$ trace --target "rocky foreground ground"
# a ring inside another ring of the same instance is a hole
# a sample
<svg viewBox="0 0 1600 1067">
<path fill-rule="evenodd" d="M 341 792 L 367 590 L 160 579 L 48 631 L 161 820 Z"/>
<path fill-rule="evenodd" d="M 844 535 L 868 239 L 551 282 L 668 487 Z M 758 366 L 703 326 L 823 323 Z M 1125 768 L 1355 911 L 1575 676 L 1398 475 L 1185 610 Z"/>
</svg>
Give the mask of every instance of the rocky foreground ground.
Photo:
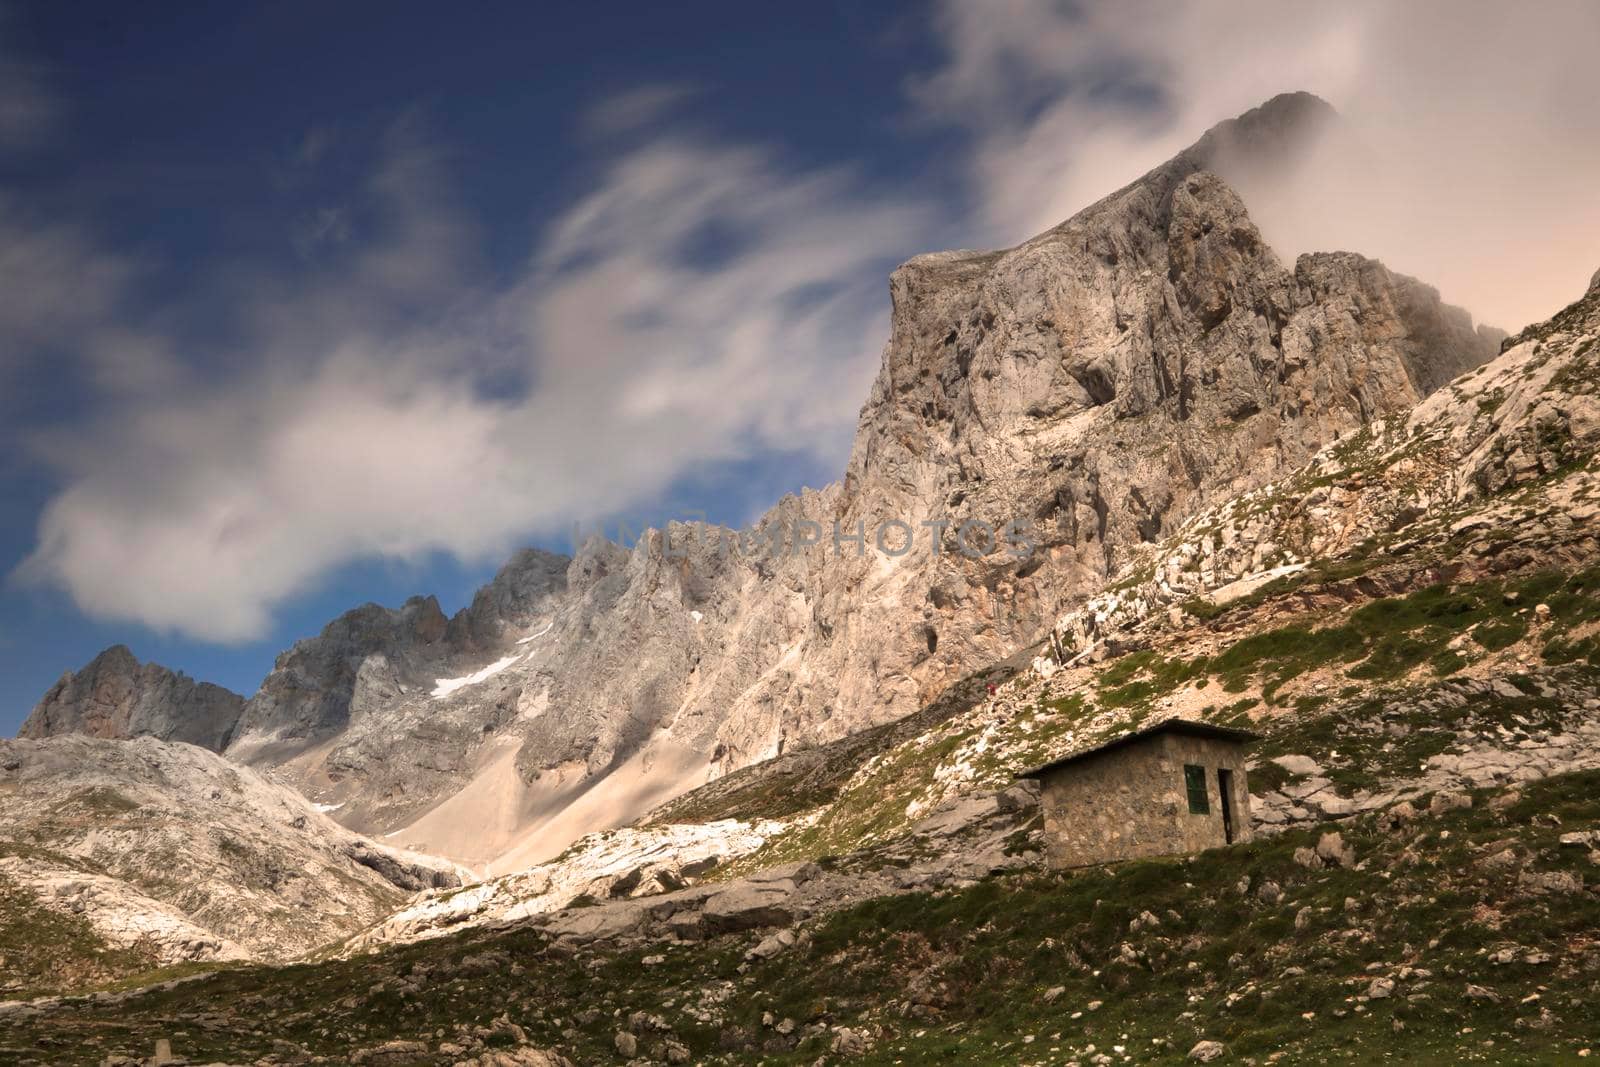
<svg viewBox="0 0 1600 1067">
<path fill-rule="evenodd" d="M 1600 773 L 1584 771 L 1518 787 L 1434 794 L 1415 803 L 1181 859 L 1072 874 L 1028 870 L 990 876 L 970 884 L 870 900 L 800 924 L 694 940 L 589 936 L 565 924 L 523 924 L 388 948 L 376 955 L 282 968 L 244 967 L 195 976 L 136 993 L 109 993 L 0 1009 L 0 1055 L 14 1063 L 140 1063 L 163 1041 L 187 1062 L 420 1064 L 933 1063 L 1303 1062 L 1310 1057 L 1350 1061 L 1539 1063 L 1567 1061 L 1600 1044 L 1600 892 Z"/>
</svg>

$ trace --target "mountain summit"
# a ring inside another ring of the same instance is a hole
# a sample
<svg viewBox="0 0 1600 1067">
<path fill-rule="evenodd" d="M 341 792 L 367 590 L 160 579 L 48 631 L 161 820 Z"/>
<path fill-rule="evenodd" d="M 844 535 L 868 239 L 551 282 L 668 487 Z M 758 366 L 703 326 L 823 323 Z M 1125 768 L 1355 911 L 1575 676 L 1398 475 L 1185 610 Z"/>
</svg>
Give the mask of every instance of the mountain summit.
<svg viewBox="0 0 1600 1067">
<path fill-rule="evenodd" d="M 78 672 L 68 672 L 41 699 L 19 729 L 19 738 L 37 739 L 64 734 L 80 734 L 116 740 L 148 735 L 166 741 L 183 741 L 216 751 L 226 746 L 244 707 L 244 698 L 221 687 L 195 680 L 154 663 L 141 665 L 126 646 L 110 646 Z"/>
</svg>

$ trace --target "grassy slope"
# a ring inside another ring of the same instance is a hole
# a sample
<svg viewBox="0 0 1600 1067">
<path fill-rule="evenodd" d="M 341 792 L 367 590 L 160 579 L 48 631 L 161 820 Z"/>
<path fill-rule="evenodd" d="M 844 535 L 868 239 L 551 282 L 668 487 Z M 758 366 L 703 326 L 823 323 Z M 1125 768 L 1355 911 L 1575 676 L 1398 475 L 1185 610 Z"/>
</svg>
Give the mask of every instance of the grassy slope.
<svg viewBox="0 0 1600 1067">
<path fill-rule="evenodd" d="M 580 1062 L 610 1062 L 612 1036 L 634 1010 L 660 1015 L 700 1061 L 807 1064 L 826 1052 L 831 1032 L 807 1037 L 795 1047 L 760 1051 L 776 1034 L 761 1023 L 764 1011 L 808 1024 L 866 1026 L 881 1033 L 865 1063 L 1058 1063 L 1121 1045 L 1136 1062 L 1179 1062 L 1199 1038 L 1223 1041 L 1234 1056 L 1422 1062 L 1553 1063 L 1600 1042 L 1600 899 L 1594 891 L 1539 893 L 1520 881 L 1524 872 L 1565 872 L 1592 883 L 1598 870 L 1584 849 L 1559 846 L 1561 832 L 1600 826 L 1600 773 L 1553 778 L 1476 807 L 1390 829 L 1371 816 L 1339 825 L 1365 869 L 1309 870 L 1294 863 L 1293 850 L 1315 842 L 1317 831 L 1294 833 L 1184 860 L 1147 862 L 1091 872 L 1035 874 L 996 879 L 965 890 L 874 901 L 828 917 L 790 952 L 740 973 L 741 939 L 567 959 L 530 929 L 401 948 L 353 961 L 231 971 L 112 1007 L 80 1005 L 54 1015 L 14 1022 L 5 1045 L 42 1048 L 51 1062 L 90 1062 L 114 1048 L 146 1049 L 157 1036 L 172 1037 L 183 1055 L 262 1056 L 281 1038 L 330 1056 L 392 1037 L 420 1038 L 509 1014 L 537 1043 L 560 1046 Z M 1364 999 L 1377 976 L 1398 980 L 1393 997 Z M 1162 924 L 1130 934 L 1129 922 L 1147 910 Z M 1281 886 L 1283 898 L 1265 903 L 1256 891 L 1268 880 Z M 720 1021 L 693 1018 L 723 997 Z M 1497 1000 L 1471 999 L 1468 983 L 1491 990 Z M 1488 954 L 1513 948 L 1509 964 L 1493 964 Z M 403 990 L 419 963 L 428 973 Z"/>
<path fill-rule="evenodd" d="M 1471 723 L 1412 716 L 1406 740 L 1393 743 L 1380 729 L 1411 692 L 1520 640 L 1520 654 L 1593 676 L 1592 639 L 1572 643 L 1561 636 L 1594 622 L 1600 611 L 1600 575 L 1592 569 L 1564 571 L 1546 569 L 1453 586 L 1429 585 L 1402 595 L 1350 603 L 1341 596 L 1313 622 L 1240 629 L 1231 619 L 1253 614 L 1272 597 L 1232 606 L 1200 628 L 1223 627 L 1224 641 L 1207 644 L 1208 654 L 1137 652 L 1109 661 L 1080 691 L 1054 697 L 1047 691 L 1003 727 L 1017 733 L 1027 758 L 1038 757 L 1065 730 L 1106 709 L 1134 722 L 1168 692 L 1203 682 L 1219 703 L 1210 713 L 1221 718 L 1238 690 L 1264 691 L 1281 706 L 1258 755 L 1306 752 L 1323 760 L 1341 788 L 1370 787 L 1387 772 L 1447 748 L 1460 727 L 1479 734 L 1511 715 L 1539 721 L 1549 703 L 1533 696 L 1502 708 L 1482 702 L 1464 711 Z M 965 717 L 973 702 L 964 699 L 953 715 L 942 710 L 933 728 L 912 738 L 896 733 L 893 745 L 850 753 L 840 769 L 826 768 L 833 805 L 818 822 L 797 830 L 761 855 L 761 862 L 842 852 L 894 833 L 906 822 L 906 804 L 985 725 Z M 110 952 L 79 922 L 8 902 L 11 941 L 49 948 L 8 957 L 7 975 L 24 990 L 40 992 L 129 977 L 149 966 L 137 953 Z M 1005 882 L 951 899 L 924 902 L 936 917 L 953 908 L 979 907 L 964 933 L 955 921 L 943 940 L 980 932 L 992 909 L 1037 908 L 1056 915 L 1081 913 L 1096 899 L 1138 900 L 1140 909 L 1186 911 L 1182 903 L 1148 891 L 1130 872 L 1080 877 L 1056 886 L 1054 878 Z M 1294 696 L 1296 677 L 1332 664 L 1363 685 L 1359 696 L 1341 690 L 1324 698 Z M 869 917 L 866 929 L 894 930 L 894 915 L 915 914 L 915 906 L 899 898 L 842 915 L 824 928 L 848 929 L 852 915 Z M 1131 987 L 1147 1010 L 1169 1020 L 1186 1009 L 1168 1003 L 1162 982 L 1145 989 Z M 303 973 L 336 984 L 373 971 L 334 962 Z M 838 997 L 859 967 L 846 956 L 822 970 Z M 275 985 L 297 971 L 251 971 L 221 981 Z M 1531 605 L 1544 602 L 1553 610 L 1550 624 L 1530 628 Z M 766 787 L 758 781 L 717 802 L 748 802 Z M 394 959 L 428 959 L 435 949 L 380 960 L 375 972 L 388 973 Z M 1271 785 L 1275 765 L 1265 764 L 1252 781 L 1257 790 Z M 989 770 L 1003 779 L 1016 759 L 997 757 Z M 590 984 L 569 989 L 575 1003 L 598 993 Z M 330 1031 L 360 1040 L 385 1031 L 377 1026 L 368 1031 Z M 1281 855 L 1287 843 L 1257 846 L 1261 856 Z M 1302 597 L 1310 588 L 1302 581 L 1276 596 Z M 796 980 L 780 971 L 769 988 L 787 988 Z M 1173 864 L 1163 864 L 1155 881 L 1173 882 Z M 1461 663 L 1441 657 L 1454 640 Z M 440 1026 L 455 1018 L 448 1010 L 433 1019 Z M 982 904 L 988 893 L 1011 902 Z M 720 947 L 708 957 L 735 959 Z M 546 982 L 571 981 L 549 973 Z M 310 1044 L 328 1049 L 320 1035 Z"/>
<path fill-rule="evenodd" d="M 1525 658 L 1592 674 L 1600 665 L 1595 638 L 1567 639 L 1600 619 L 1600 567 L 1532 567 L 1520 573 L 1474 581 L 1440 581 L 1449 572 L 1431 557 L 1389 565 L 1380 582 L 1373 575 L 1382 563 L 1370 559 L 1350 573 L 1298 575 L 1201 623 L 1163 648 L 1135 651 L 1107 662 L 1086 681 L 1037 682 L 1012 716 L 998 721 L 986 709 L 942 718 L 924 732 L 856 753 L 852 775 L 834 787 L 824 809 L 723 873 L 734 874 L 789 860 L 848 852 L 902 832 L 914 819 L 912 804 L 937 793 L 939 777 L 959 765 L 970 771 L 969 788 L 1002 788 L 1018 770 L 1076 748 L 1088 747 L 1142 724 L 1180 690 L 1199 692 L 1188 715 L 1255 728 L 1266 734 L 1260 756 L 1297 752 L 1325 758 L 1337 719 L 1405 703 L 1410 694 L 1476 665 Z M 1349 785 L 1373 785 L 1388 763 L 1416 768 L 1408 753 L 1426 740 L 1443 746 L 1455 723 L 1417 721 L 1418 737 L 1397 756 L 1374 751 L 1365 772 L 1351 771 Z M 740 817 L 779 817 L 754 790 L 744 789 Z M 1372 598 L 1359 591 L 1379 584 L 1411 591 Z M 1548 621 L 1533 624 L 1534 605 L 1550 608 Z M 1282 625 L 1250 626 L 1250 619 L 1294 619 Z M 1303 684 L 1311 677 L 1330 689 L 1322 693 Z M 1332 607 L 1296 607 L 1303 600 Z"/>
<path fill-rule="evenodd" d="M 48 908 L 29 891 L 0 874 L 0 997 L 12 997 L 69 988 L 80 988 L 151 970 L 155 954 L 139 947 L 120 948 L 107 943 L 84 918 Z"/>
</svg>

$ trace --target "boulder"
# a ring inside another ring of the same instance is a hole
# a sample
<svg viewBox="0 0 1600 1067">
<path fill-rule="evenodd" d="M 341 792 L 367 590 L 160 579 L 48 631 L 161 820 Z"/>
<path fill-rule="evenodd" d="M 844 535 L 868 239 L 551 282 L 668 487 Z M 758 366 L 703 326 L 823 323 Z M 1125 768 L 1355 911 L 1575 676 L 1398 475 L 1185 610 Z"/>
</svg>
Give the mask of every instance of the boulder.
<svg viewBox="0 0 1600 1067">
<path fill-rule="evenodd" d="M 945 837 L 954 836 L 996 814 L 1001 810 L 995 794 L 962 795 L 944 802 L 931 813 L 912 827 L 912 833 L 930 837 Z"/>
<path fill-rule="evenodd" d="M 863 1055 L 870 1051 L 874 1042 L 871 1032 L 864 1028 L 841 1027 L 836 1028 L 834 1037 L 830 1045 L 830 1051 L 844 1057 L 853 1057 Z"/>
<path fill-rule="evenodd" d="M 700 913 L 692 911 L 675 913 L 665 920 L 664 925 L 668 932 L 679 940 L 688 941 L 699 941 L 703 936 L 702 921 Z"/>
<path fill-rule="evenodd" d="M 1324 862 L 1315 849 L 1303 846 L 1295 849 L 1293 856 L 1295 863 L 1310 870 L 1318 870 L 1324 866 Z"/>
<path fill-rule="evenodd" d="M 1519 876 L 1519 884 L 1529 891 L 1536 893 L 1552 893 L 1573 894 L 1582 892 L 1584 888 L 1582 880 L 1569 872 L 1561 871 L 1552 872 L 1532 871 L 1523 871 Z"/>
<path fill-rule="evenodd" d="M 1313 759 L 1304 755 L 1286 755 L 1272 758 L 1272 762 L 1291 774 L 1304 777 L 1322 777 L 1324 768 Z"/>
<path fill-rule="evenodd" d="M 593 907 L 569 909 L 557 914 L 546 926 L 554 937 L 564 937 L 579 942 L 585 942 L 610 939 L 634 932 L 643 926 L 648 918 L 646 910 L 637 904 L 625 901 Z"/>
<path fill-rule="evenodd" d="M 1349 868 L 1355 866 L 1355 854 L 1353 849 L 1344 842 L 1340 833 L 1330 832 L 1322 835 L 1316 847 L 1316 854 L 1325 865 Z"/>
<path fill-rule="evenodd" d="M 785 929 L 768 936 L 746 952 L 745 956 L 746 960 L 764 960 L 773 958 L 792 946 L 796 943 L 796 936 L 791 930 Z"/>
<path fill-rule="evenodd" d="M 702 912 L 702 921 L 707 928 L 720 932 L 729 932 L 769 926 L 789 926 L 797 917 L 790 901 L 796 889 L 795 883 L 785 878 L 772 882 L 735 884 L 707 899 Z"/>
<path fill-rule="evenodd" d="M 821 874 L 821 868 L 815 863 L 808 861 L 795 861 L 765 869 L 747 876 L 744 881 L 754 884 L 764 884 L 789 882 L 796 886 L 803 885 Z"/>
<path fill-rule="evenodd" d="M 485 1051 L 474 1059 L 458 1061 L 457 1066 L 469 1065 L 473 1067 L 573 1067 L 572 1061 L 555 1052 L 531 1047 Z M 447 1046 L 441 1046 L 442 1052 Z"/>
<path fill-rule="evenodd" d="M 433 1058 L 427 1045 L 419 1041 L 393 1040 L 377 1046 L 356 1050 L 349 1055 L 351 1063 L 368 1067 L 406 1067 L 433 1063 Z"/>
<path fill-rule="evenodd" d="M 996 809 L 1001 813 L 1009 814 L 1014 813 L 1031 812 L 1038 806 L 1040 793 L 1039 782 L 1030 779 L 1017 783 L 998 793 L 995 798 Z"/>
</svg>

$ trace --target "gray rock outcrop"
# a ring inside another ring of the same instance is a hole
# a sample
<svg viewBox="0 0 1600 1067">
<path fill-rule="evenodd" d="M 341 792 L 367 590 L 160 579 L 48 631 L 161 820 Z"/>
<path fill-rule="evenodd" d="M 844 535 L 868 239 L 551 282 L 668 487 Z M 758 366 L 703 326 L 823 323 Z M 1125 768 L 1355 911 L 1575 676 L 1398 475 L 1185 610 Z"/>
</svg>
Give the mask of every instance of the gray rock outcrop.
<svg viewBox="0 0 1600 1067">
<path fill-rule="evenodd" d="M 244 698 L 222 687 L 192 679 L 154 663 L 140 664 L 128 648 L 119 644 L 103 651 L 81 670 L 65 674 L 41 699 L 19 729 L 19 738 L 39 739 L 66 734 L 83 734 L 97 738 L 124 739 L 141 736 L 191 743 L 217 752 L 226 746 L 244 707 Z"/>
</svg>

